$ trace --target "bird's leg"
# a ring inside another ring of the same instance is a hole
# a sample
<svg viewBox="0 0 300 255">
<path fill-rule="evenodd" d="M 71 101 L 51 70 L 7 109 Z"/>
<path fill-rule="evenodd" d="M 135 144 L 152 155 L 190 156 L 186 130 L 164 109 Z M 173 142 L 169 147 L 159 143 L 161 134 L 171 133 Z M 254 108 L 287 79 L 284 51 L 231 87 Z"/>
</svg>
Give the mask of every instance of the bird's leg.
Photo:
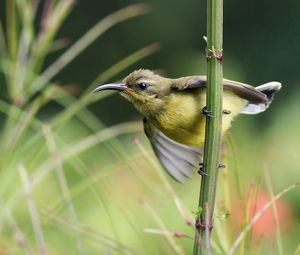
<svg viewBox="0 0 300 255">
<path fill-rule="evenodd" d="M 203 176 L 207 176 L 209 175 L 205 172 L 204 165 L 205 164 L 201 163 L 199 165 L 200 167 L 198 171 L 199 175 Z"/>
<path fill-rule="evenodd" d="M 209 118 L 214 117 L 210 114 L 212 113 L 208 108 L 207 106 L 204 106 L 202 110 L 202 116 L 206 116 L 204 117 Z"/>
</svg>

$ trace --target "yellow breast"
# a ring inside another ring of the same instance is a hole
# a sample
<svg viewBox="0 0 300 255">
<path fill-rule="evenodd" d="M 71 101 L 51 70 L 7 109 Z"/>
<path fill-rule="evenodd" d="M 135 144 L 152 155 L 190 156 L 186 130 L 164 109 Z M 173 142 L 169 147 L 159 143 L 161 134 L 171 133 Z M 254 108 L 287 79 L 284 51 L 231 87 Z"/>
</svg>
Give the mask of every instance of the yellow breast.
<svg viewBox="0 0 300 255">
<path fill-rule="evenodd" d="M 202 110 L 206 103 L 206 96 L 204 88 L 196 91 L 196 93 L 188 92 L 180 92 L 171 94 L 167 99 L 165 110 L 157 115 L 155 119 L 152 120 L 157 127 L 165 134 L 172 139 L 180 143 L 192 146 L 203 147 L 205 134 L 205 117 L 201 115 Z M 222 135 L 229 128 L 233 119 L 247 103 L 247 101 L 238 97 L 230 91 L 224 91 L 223 96 L 223 109 L 229 110 L 231 114 L 223 114 L 222 127 Z"/>
</svg>

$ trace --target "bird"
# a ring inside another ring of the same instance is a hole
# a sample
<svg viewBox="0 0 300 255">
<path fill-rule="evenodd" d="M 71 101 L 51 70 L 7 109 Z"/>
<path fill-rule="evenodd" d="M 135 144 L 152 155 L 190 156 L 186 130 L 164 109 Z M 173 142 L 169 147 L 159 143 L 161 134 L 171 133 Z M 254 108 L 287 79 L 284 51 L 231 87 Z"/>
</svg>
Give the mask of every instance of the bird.
<svg viewBox="0 0 300 255">
<path fill-rule="evenodd" d="M 186 179 L 192 177 L 203 155 L 203 151 L 205 135 L 206 114 L 203 113 L 203 109 L 206 109 L 206 86 L 207 80 L 206 76 L 188 76 L 177 78 L 167 78 L 159 75 L 148 69 L 140 69 L 132 72 L 119 83 L 114 83 L 97 86 L 92 93 L 108 90 L 116 90 L 124 97 L 135 106 L 135 107 L 143 116 L 144 131 L 149 140 L 155 154 L 169 175 L 179 182 L 184 183 Z M 269 82 L 256 87 L 243 83 L 231 80 L 223 79 L 223 98 L 222 125 L 221 136 L 229 129 L 234 118 L 239 114 L 257 114 L 266 110 L 272 101 L 275 93 L 281 89 L 281 83 L 276 81 Z"/>
</svg>

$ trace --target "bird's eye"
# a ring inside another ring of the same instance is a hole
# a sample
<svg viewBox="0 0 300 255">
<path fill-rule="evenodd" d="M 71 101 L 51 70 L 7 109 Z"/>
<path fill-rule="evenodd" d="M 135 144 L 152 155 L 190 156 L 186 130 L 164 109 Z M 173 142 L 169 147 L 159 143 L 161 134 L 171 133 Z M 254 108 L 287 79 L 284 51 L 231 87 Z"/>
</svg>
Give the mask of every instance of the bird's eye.
<svg viewBox="0 0 300 255">
<path fill-rule="evenodd" d="M 144 82 L 139 83 L 138 85 L 141 90 L 145 90 L 148 86 L 148 84 Z"/>
</svg>

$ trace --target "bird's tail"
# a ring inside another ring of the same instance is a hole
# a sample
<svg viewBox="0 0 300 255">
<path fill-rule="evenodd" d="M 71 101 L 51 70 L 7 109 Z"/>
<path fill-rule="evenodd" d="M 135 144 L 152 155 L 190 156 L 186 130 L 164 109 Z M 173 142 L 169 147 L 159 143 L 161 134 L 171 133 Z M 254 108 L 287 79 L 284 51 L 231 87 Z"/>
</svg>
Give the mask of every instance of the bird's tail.
<svg viewBox="0 0 300 255">
<path fill-rule="evenodd" d="M 255 88 L 259 91 L 265 94 L 268 98 L 269 104 L 273 100 L 274 94 L 280 90 L 281 88 L 281 83 L 273 81 L 274 82 L 271 82 L 261 85 Z"/>
<path fill-rule="evenodd" d="M 274 94 L 280 90 L 281 88 L 281 83 L 274 81 L 260 85 L 255 89 L 261 92 L 267 96 L 268 100 L 266 103 L 259 103 L 249 102 L 249 103 L 241 112 L 241 113 L 248 114 L 256 114 L 264 111 L 268 108 L 274 97 Z"/>
</svg>

